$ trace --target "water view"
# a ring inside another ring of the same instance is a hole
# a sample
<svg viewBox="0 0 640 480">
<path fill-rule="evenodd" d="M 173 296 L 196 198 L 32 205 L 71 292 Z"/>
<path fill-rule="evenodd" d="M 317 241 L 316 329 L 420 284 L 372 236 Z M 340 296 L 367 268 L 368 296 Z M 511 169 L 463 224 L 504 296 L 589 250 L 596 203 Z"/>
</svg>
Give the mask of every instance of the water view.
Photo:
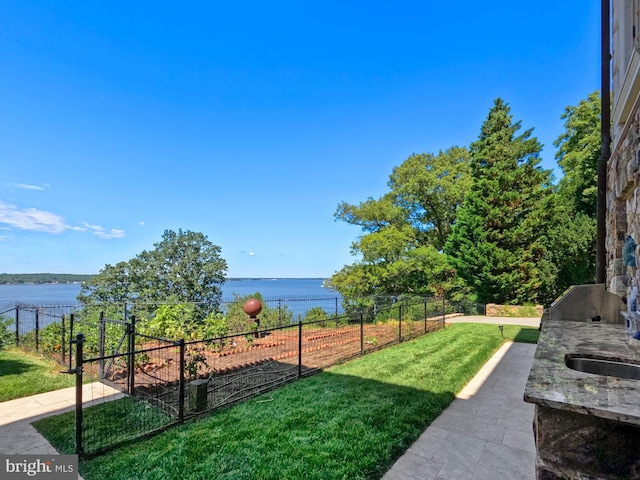
<svg viewBox="0 0 640 480">
<path fill-rule="evenodd" d="M 250 295 L 258 292 L 266 299 L 285 299 L 295 297 L 339 297 L 338 293 L 333 290 L 323 287 L 323 279 L 308 279 L 238 279 L 228 280 L 223 286 L 223 300 L 230 301 L 234 299 L 234 295 L 243 296 Z M 48 304 L 74 304 L 81 288 L 80 284 L 2 284 L 0 288 L 0 305 L 19 303 Z"/>
<path fill-rule="evenodd" d="M 318 305 L 331 313 L 337 313 L 341 311 L 340 296 L 336 291 L 323 287 L 323 279 L 316 278 L 312 279 L 307 278 L 297 279 L 285 278 L 287 279 L 229 279 L 223 286 L 223 301 L 230 302 L 234 300 L 236 296 L 244 297 L 259 292 L 265 301 L 279 299 L 297 315 L 304 315 L 308 309 Z M 14 307 L 16 303 L 24 303 L 42 305 L 73 305 L 77 303 L 76 297 L 80 292 L 81 284 L 1 284 L 0 289 L 0 312 Z"/>
</svg>

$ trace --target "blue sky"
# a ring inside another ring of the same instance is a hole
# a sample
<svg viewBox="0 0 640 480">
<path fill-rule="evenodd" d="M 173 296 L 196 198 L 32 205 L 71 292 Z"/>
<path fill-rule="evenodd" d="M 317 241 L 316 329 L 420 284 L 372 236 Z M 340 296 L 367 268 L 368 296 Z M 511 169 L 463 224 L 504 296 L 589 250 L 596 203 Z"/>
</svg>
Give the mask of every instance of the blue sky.
<svg viewBox="0 0 640 480">
<path fill-rule="evenodd" d="M 104 265 L 128 260 L 160 240 L 164 229 L 200 231 L 220 247 L 231 277 L 327 277 L 354 260 L 349 247 L 361 232 L 357 227 L 333 220 L 336 207 L 342 200 L 353 204 L 386 193 L 389 173 L 412 153 L 433 152 L 474 141 L 494 99 L 499 96 L 510 104 L 513 115 L 544 144 L 543 167 L 557 169 L 553 142 L 564 129 L 560 116 L 567 105 L 574 105 L 599 87 L 599 2 L 579 0 L 524 2 L 341 1 L 305 2 L 149 2 L 7 1 L 0 10 L 0 273 L 97 273 Z"/>
</svg>

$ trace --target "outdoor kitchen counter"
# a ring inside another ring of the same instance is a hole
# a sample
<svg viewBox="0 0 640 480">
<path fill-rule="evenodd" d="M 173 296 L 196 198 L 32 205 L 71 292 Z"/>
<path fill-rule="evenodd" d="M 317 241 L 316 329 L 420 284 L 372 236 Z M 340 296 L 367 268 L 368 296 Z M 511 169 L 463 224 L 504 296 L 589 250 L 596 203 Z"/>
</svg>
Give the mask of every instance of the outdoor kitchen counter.
<svg viewBox="0 0 640 480">
<path fill-rule="evenodd" d="M 568 368 L 565 364 L 565 354 L 579 354 L 629 363 L 640 364 L 640 341 L 633 339 L 625 333 L 624 326 L 620 324 L 549 320 L 544 320 L 534 360 L 524 392 L 524 400 L 539 406 L 598 417 L 616 422 L 640 426 L 640 381 L 585 373 Z"/>
</svg>

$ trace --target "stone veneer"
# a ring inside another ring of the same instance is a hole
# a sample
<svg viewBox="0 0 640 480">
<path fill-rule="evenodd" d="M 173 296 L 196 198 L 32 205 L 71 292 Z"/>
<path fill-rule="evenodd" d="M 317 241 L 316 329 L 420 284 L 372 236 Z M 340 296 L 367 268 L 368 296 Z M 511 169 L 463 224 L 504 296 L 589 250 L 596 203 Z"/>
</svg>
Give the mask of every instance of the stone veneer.
<svg viewBox="0 0 640 480">
<path fill-rule="evenodd" d="M 622 257 L 622 251 L 627 236 L 631 236 L 639 246 L 636 250 L 636 265 L 640 265 L 640 126 L 640 110 L 636 104 L 633 109 L 630 119 L 620 133 L 618 141 L 607 167 L 607 232 L 606 241 L 607 263 L 607 281 L 611 292 L 626 298 L 631 287 L 640 285 L 639 269 L 625 266 Z"/>
</svg>

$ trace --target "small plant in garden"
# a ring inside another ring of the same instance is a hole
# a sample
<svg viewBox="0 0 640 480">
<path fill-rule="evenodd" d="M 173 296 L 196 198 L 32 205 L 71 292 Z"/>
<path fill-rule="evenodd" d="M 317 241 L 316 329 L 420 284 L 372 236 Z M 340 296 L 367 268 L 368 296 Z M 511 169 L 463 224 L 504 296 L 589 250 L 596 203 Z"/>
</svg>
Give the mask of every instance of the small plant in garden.
<svg viewBox="0 0 640 480">
<path fill-rule="evenodd" d="M 144 353 L 139 353 L 134 355 L 134 367 L 139 368 L 143 367 L 150 362 L 150 358 L 148 354 L 143 352 Z"/>
<path fill-rule="evenodd" d="M 196 379 L 201 372 L 205 372 L 207 368 L 209 368 L 206 355 L 201 351 L 197 349 L 191 349 L 187 354 L 187 359 L 185 363 L 185 371 L 189 379 L 192 380 Z"/>
<path fill-rule="evenodd" d="M 205 319 L 204 322 L 197 331 L 197 337 L 204 339 L 217 339 L 212 342 L 211 345 L 214 350 L 222 350 L 226 343 L 226 339 L 222 338 L 227 336 L 229 329 L 227 319 L 222 313 L 215 313 L 211 312 Z"/>
<path fill-rule="evenodd" d="M 62 324 L 57 322 L 48 325 L 39 331 L 39 346 L 40 350 L 46 353 L 54 353 L 61 350 L 62 336 Z M 69 338 L 64 340 L 68 342 Z"/>
<path fill-rule="evenodd" d="M 378 342 L 377 343 L 377 338 L 374 336 L 369 336 L 364 338 L 366 344 L 375 346 Z"/>
</svg>

